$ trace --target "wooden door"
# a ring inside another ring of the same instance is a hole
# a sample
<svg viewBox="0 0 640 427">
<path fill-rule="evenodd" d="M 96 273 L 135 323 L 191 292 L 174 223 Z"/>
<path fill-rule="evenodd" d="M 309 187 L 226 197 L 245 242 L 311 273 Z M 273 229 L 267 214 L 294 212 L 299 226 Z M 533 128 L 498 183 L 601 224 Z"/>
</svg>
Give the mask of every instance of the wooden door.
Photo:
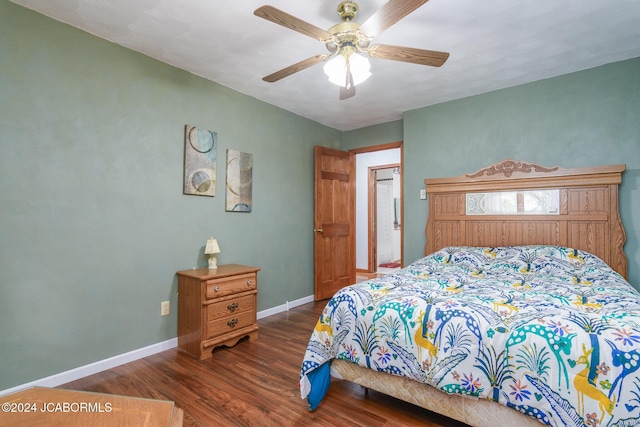
<svg viewBox="0 0 640 427">
<path fill-rule="evenodd" d="M 343 287 L 355 283 L 355 157 L 352 153 L 319 146 L 314 147 L 314 168 L 315 172 L 314 193 L 314 296 L 317 301 L 328 298 Z"/>
</svg>

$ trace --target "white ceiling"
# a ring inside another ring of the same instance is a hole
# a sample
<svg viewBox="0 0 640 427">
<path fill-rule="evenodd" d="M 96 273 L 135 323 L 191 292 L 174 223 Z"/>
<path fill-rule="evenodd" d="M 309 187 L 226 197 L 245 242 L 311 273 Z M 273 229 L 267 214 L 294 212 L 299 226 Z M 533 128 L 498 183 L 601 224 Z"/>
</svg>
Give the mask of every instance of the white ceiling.
<svg viewBox="0 0 640 427">
<path fill-rule="evenodd" d="M 339 130 L 349 130 L 399 119 L 405 111 L 598 66 L 640 56 L 640 0 L 431 0 L 374 39 L 373 43 L 380 43 L 449 52 L 449 60 L 441 68 L 370 58 L 372 76 L 358 87 L 355 97 L 340 102 L 338 87 L 328 82 L 319 64 L 274 83 L 262 82 L 262 77 L 317 54 L 327 52 L 322 42 L 254 16 L 252 11 L 264 4 L 269 4 L 320 28 L 327 29 L 339 21 L 336 11 L 338 0 L 11 0 L 16 3 L 111 41 L 258 99 Z M 355 21 L 362 23 L 387 0 L 359 0 L 360 12 Z"/>
</svg>

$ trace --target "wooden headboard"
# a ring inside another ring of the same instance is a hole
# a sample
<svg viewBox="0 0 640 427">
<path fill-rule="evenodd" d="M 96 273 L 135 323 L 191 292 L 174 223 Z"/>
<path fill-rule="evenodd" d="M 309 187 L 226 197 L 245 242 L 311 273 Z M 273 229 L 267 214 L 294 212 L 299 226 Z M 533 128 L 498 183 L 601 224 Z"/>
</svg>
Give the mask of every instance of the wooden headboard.
<svg viewBox="0 0 640 427">
<path fill-rule="evenodd" d="M 535 164 L 508 159 L 472 173 L 456 177 L 425 179 L 429 202 L 429 212 L 426 230 L 425 255 L 447 246 L 504 246 L 544 244 L 564 246 L 590 252 L 598 256 L 626 279 L 627 275 L 627 260 L 623 248 L 626 239 L 619 213 L 618 191 L 625 165 L 617 165 L 567 169 L 558 167 L 545 167 Z M 538 204 L 545 205 L 540 212 Z"/>
</svg>

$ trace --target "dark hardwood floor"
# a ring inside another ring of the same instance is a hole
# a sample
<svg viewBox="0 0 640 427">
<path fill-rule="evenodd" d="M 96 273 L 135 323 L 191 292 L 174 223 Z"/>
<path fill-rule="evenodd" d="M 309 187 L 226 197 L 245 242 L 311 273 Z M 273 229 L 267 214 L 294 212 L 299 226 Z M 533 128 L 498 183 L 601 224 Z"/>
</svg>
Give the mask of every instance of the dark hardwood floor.
<svg viewBox="0 0 640 427">
<path fill-rule="evenodd" d="M 259 321 L 260 337 L 255 341 L 243 340 L 231 348 L 222 347 L 214 350 L 213 357 L 202 362 L 175 348 L 60 386 L 62 388 L 174 401 L 184 411 L 184 426 L 382 426 L 465 426 L 457 422 L 352 383 L 333 379 L 328 395 L 318 409 L 312 412 L 300 397 L 298 385 L 299 370 L 310 334 L 326 301 L 304 305 Z"/>
</svg>

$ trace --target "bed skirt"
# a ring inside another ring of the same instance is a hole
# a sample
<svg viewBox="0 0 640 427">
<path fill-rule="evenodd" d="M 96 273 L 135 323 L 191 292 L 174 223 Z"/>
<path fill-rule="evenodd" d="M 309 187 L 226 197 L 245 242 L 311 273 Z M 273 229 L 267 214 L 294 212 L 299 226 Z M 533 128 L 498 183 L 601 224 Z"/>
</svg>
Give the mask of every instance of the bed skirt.
<svg viewBox="0 0 640 427">
<path fill-rule="evenodd" d="M 382 372 L 373 371 L 343 360 L 334 359 L 331 363 L 331 377 L 346 380 L 416 405 L 431 411 L 462 422 L 474 427 L 495 427 L 499 426 L 540 427 L 541 422 L 503 405 L 492 401 L 459 395 L 450 395 L 430 386 L 402 377 Z"/>
</svg>

